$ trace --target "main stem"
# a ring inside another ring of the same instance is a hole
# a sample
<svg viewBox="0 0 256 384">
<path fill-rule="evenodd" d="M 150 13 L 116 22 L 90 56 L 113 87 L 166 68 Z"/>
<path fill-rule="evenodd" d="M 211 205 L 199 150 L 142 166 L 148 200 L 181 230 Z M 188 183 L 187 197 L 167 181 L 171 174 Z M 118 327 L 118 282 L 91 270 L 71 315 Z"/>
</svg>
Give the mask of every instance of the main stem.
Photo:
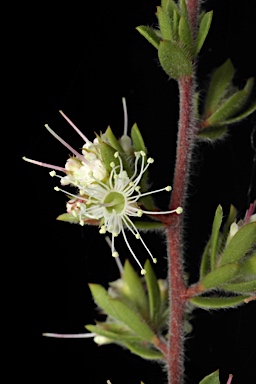
<svg viewBox="0 0 256 384">
<path fill-rule="evenodd" d="M 170 311 L 169 328 L 169 339 L 167 359 L 168 377 L 169 384 L 183 384 L 184 363 L 183 358 L 183 345 L 184 339 L 183 335 L 184 321 L 184 314 L 186 302 L 186 294 L 187 288 L 183 276 L 183 267 L 182 263 L 183 255 L 183 217 L 186 211 L 184 208 L 184 213 L 180 215 L 174 214 L 170 215 L 168 219 L 167 232 L 167 245 L 169 267 L 168 270 Z M 180 115 L 177 144 L 176 164 L 173 185 L 173 190 L 170 205 L 170 210 L 180 206 L 184 207 L 188 182 L 191 154 L 195 138 L 194 98 L 194 81 L 192 75 L 179 79 L 180 103 Z"/>
</svg>

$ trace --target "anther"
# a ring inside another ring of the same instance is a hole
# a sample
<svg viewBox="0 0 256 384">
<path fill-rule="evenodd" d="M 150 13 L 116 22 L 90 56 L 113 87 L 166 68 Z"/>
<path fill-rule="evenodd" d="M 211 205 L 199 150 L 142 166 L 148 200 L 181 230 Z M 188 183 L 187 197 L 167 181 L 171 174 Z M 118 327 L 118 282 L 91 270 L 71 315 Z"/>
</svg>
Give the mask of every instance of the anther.
<svg viewBox="0 0 256 384">
<path fill-rule="evenodd" d="M 52 177 L 56 176 L 56 173 L 53 169 L 50 173 L 49 171 L 50 176 Z"/>
<path fill-rule="evenodd" d="M 181 214 L 183 212 L 183 208 L 182 207 L 178 207 L 176 210 L 177 215 L 178 214 Z"/>
<path fill-rule="evenodd" d="M 143 213 L 143 212 L 140 208 L 137 212 L 137 216 L 140 217 L 142 217 Z"/>
<path fill-rule="evenodd" d="M 56 187 L 54 187 L 55 192 L 56 191 L 60 191 L 60 189 L 57 185 Z"/>
<path fill-rule="evenodd" d="M 172 187 L 170 186 L 168 186 L 164 189 L 168 192 L 172 190 Z"/>
<path fill-rule="evenodd" d="M 115 250 L 112 254 L 112 255 L 114 258 L 119 257 L 119 253 L 116 251 Z"/>
<path fill-rule="evenodd" d="M 144 269 L 141 270 L 141 275 L 145 275 L 146 274 L 146 270 Z"/>
</svg>

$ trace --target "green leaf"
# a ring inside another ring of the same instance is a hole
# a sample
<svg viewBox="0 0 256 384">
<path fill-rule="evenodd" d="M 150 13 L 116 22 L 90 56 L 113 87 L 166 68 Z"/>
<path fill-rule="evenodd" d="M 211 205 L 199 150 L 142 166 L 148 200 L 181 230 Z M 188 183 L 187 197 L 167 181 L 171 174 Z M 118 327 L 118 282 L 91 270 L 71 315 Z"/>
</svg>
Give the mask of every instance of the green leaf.
<svg viewBox="0 0 256 384">
<path fill-rule="evenodd" d="M 211 114 L 211 115 L 207 120 L 207 124 L 212 125 L 226 125 L 228 120 L 239 112 L 244 106 L 250 97 L 251 91 L 253 87 L 254 78 L 248 79 L 244 89 L 238 91 L 231 96 L 221 104 L 215 112 Z"/>
<path fill-rule="evenodd" d="M 215 267 L 218 249 L 219 237 L 219 233 L 222 221 L 223 215 L 223 211 L 221 206 L 219 204 L 216 210 L 212 228 L 211 241 L 211 269 L 212 271 Z"/>
<path fill-rule="evenodd" d="M 141 338 L 140 338 L 129 330 L 125 329 L 123 325 L 118 324 L 114 323 L 96 323 L 98 324 L 94 325 L 89 324 L 84 327 L 92 333 L 96 333 L 98 335 L 106 337 L 111 340 L 116 341 L 121 341 L 121 342 L 126 340 L 133 341 L 141 341 Z"/>
<path fill-rule="evenodd" d="M 244 261 L 240 266 L 240 272 L 241 276 L 248 278 L 256 278 L 256 253 L 254 252 L 251 256 Z M 256 247 L 256 244 L 255 245 Z"/>
<path fill-rule="evenodd" d="M 75 223 L 76 224 L 80 222 L 80 220 L 79 216 L 75 217 L 73 214 L 69 213 L 65 213 L 60 215 L 57 217 L 57 220 L 71 223 Z"/>
<path fill-rule="evenodd" d="M 256 222 L 252 222 L 245 225 L 241 228 L 238 231 L 234 236 L 229 242 L 221 256 L 219 266 L 229 263 L 236 262 L 240 260 L 251 248 L 252 246 L 256 244 Z"/>
<path fill-rule="evenodd" d="M 226 264 L 212 271 L 207 275 L 200 281 L 201 284 L 204 289 L 209 289 L 216 288 L 225 283 L 235 278 L 239 271 L 239 265 L 235 263 L 229 263 L 231 264 Z"/>
<path fill-rule="evenodd" d="M 210 264 L 211 258 L 211 239 L 209 239 L 204 250 L 200 267 L 200 279 L 201 279 L 207 274 L 211 271 L 211 262 Z"/>
<path fill-rule="evenodd" d="M 229 213 L 228 217 L 223 226 L 222 232 L 223 236 L 222 241 L 222 246 L 224 246 L 228 237 L 230 229 L 231 224 L 236 221 L 235 220 L 237 215 L 237 211 L 235 207 L 231 204 L 230 207 Z"/>
<path fill-rule="evenodd" d="M 138 152 L 143 151 L 143 152 L 147 153 L 147 150 L 143 139 L 139 129 L 136 123 L 132 126 L 131 133 L 131 137 L 132 139 L 135 152 Z M 141 203 L 149 210 L 153 210 L 155 205 L 152 196 L 148 195 L 140 199 L 140 204 Z M 148 171 L 144 172 L 144 173 L 140 182 L 141 192 L 145 192 L 148 191 L 148 185 L 147 181 L 148 175 Z M 147 160 L 147 156 L 144 157 L 145 161 Z"/>
<path fill-rule="evenodd" d="M 205 13 L 202 18 L 200 24 L 196 38 L 195 43 L 195 50 L 194 54 L 195 56 L 198 54 L 202 47 L 208 34 L 211 24 L 213 15 L 213 11 L 208 11 L 210 12 Z"/>
<path fill-rule="evenodd" d="M 161 33 L 162 39 L 167 40 L 172 40 L 173 38 L 171 24 L 170 19 L 168 15 L 162 8 L 158 6 L 156 15 L 158 19 L 159 25 L 159 26 Z"/>
<path fill-rule="evenodd" d="M 216 140 L 222 138 L 227 134 L 228 130 L 226 126 L 208 126 L 205 128 L 200 130 L 197 135 L 198 135 L 199 138 L 209 140 L 209 141 Z"/>
<path fill-rule="evenodd" d="M 133 353 L 145 359 L 156 360 L 163 359 L 163 356 L 161 352 L 149 346 L 148 347 L 143 345 L 140 343 L 125 342 L 124 345 Z"/>
<path fill-rule="evenodd" d="M 179 25 L 179 36 L 184 48 L 188 53 L 189 57 L 193 55 L 193 46 L 194 44 L 193 39 L 192 32 L 190 28 L 190 25 L 187 19 L 183 16 L 180 18 Z"/>
<path fill-rule="evenodd" d="M 174 13 L 179 14 L 179 12 L 178 8 L 176 4 L 173 0 L 162 0 L 161 2 L 161 6 L 171 19 L 173 18 Z"/>
<path fill-rule="evenodd" d="M 236 117 L 225 120 L 225 123 L 229 125 L 230 124 L 236 123 L 239 122 L 247 117 L 256 111 L 256 102 L 253 103 L 253 104 L 242 113 L 237 116 Z"/>
<path fill-rule="evenodd" d="M 202 261 L 200 267 L 200 279 L 201 279 L 212 270 L 215 268 L 215 265 L 220 242 L 220 229 L 223 215 L 223 211 L 221 206 L 219 205 L 216 210 L 213 222 L 212 229 L 211 237 L 206 245 L 202 258 Z"/>
<path fill-rule="evenodd" d="M 118 299 L 111 299 L 111 304 L 113 309 L 115 313 L 115 318 L 128 326 L 133 332 L 139 336 L 144 340 L 152 342 L 154 341 L 155 336 L 153 332 L 147 323 L 142 318 L 142 317 L 126 304 L 120 300 Z"/>
<path fill-rule="evenodd" d="M 219 370 L 218 370 L 214 372 L 209 375 L 208 375 L 202 380 L 201 380 L 199 384 L 220 384 L 219 375 Z"/>
<path fill-rule="evenodd" d="M 149 43 L 150 43 L 157 49 L 158 49 L 160 41 L 160 39 L 159 37 L 152 28 L 145 26 L 138 26 L 136 29 L 141 35 L 147 39 Z"/>
<path fill-rule="evenodd" d="M 122 293 L 127 297 L 134 307 L 141 313 L 142 317 L 148 318 L 149 310 L 148 306 L 148 302 L 141 278 L 138 275 L 128 260 L 126 260 L 124 265 L 123 280 L 125 284 L 123 285 Z"/>
<path fill-rule="evenodd" d="M 113 133 L 112 128 L 111 130 L 110 126 L 109 126 L 106 131 L 105 134 L 106 137 L 111 147 L 112 147 L 117 151 L 120 153 L 123 153 L 123 149 L 119 142 Z"/>
<path fill-rule="evenodd" d="M 249 280 L 251 281 L 246 281 L 238 283 L 228 284 L 223 285 L 222 288 L 224 290 L 229 292 L 240 293 L 252 293 L 256 291 L 256 280 Z"/>
<path fill-rule="evenodd" d="M 142 151 L 146 153 L 147 153 L 147 150 L 143 139 L 140 131 L 136 123 L 132 126 L 131 131 L 131 136 L 135 152 L 139 152 Z"/>
<path fill-rule="evenodd" d="M 187 56 L 186 52 L 179 46 L 177 42 L 171 41 L 164 41 L 166 40 L 160 42 L 158 53 L 160 63 L 165 72 L 172 78 L 177 80 L 182 77 L 191 75 L 193 70 L 192 66 L 192 62 L 190 60 Z"/>
<path fill-rule="evenodd" d="M 158 320 L 160 316 L 161 306 L 161 296 L 158 281 L 157 279 L 154 271 L 149 260 L 147 260 L 144 267 L 146 271 L 146 275 L 145 276 L 148 294 L 149 298 L 149 302 L 150 318 L 154 325 L 154 323 Z"/>
<path fill-rule="evenodd" d="M 111 163 L 114 163 L 116 166 L 119 165 L 119 160 L 113 155 L 116 153 L 116 149 L 115 149 L 111 146 L 105 142 L 102 141 L 100 145 L 100 151 L 102 160 L 106 168 L 109 173 L 112 171 Z"/>
<path fill-rule="evenodd" d="M 188 300 L 197 307 L 204 309 L 217 309 L 235 307 L 239 305 L 244 303 L 244 300 L 249 296 L 244 296 L 224 297 L 207 297 L 197 296 L 190 299 Z"/>
<path fill-rule="evenodd" d="M 213 72 L 209 86 L 205 102 L 204 112 L 204 116 L 208 117 L 214 112 L 215 112 L 220 102 L 226 95 L 227 90 L 230 88 L 230 85 L 235 72 L 234 66 L 229 58 L 224 63 Z"/>
<path fill-rule="evenodd" d="M 152 230 L 160 230 L 165 228 L 165 225 L 161 222 L 156 221 L 152 222 L 142 221 L 134 221 L 135 227 L 143 231 L 144 229 L 145 231 Z"/>
<path fill-rule="evenodd" d="M 137 313 L 131 308 L 126 304 L 120 300 L 111 298 L 105 288 L 97 284 L 89 284 L 89 287 L 92 293 L 94 299 L 98 306 L 103 309 L 106 314 L 128 326 L 132 331 L 143 339 L 152 342 L 155 336 L 153 332 L 145 321 L 141 318 L 139 314 Z"/>
<path fill-rule="evenodd" d="M 100 309 L 101 308 L 108 315 L 113 318 L 116 318 L 116 312 L 113 308 L 111 298 L 108 293 L 106 289 L 100 285 L 96 284 L 89 284 L 89 287 L 91 291 L 94 300 Z"/>
</svg>

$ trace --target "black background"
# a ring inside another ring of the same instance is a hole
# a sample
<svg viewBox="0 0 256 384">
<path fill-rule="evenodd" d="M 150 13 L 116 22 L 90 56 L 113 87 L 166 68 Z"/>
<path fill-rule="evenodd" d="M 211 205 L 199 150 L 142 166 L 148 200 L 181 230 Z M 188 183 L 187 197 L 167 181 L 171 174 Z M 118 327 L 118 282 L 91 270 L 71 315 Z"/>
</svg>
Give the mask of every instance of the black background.
<svg viewBox="0 0 256 384">
<path fill-rule="evenodd" d="M 110 3 L 100 0 L 92 3 L 67 3 L 60 6 L 42 3 L 16 9 L 15 44 L 10 79 L 14 79 L 13 102 L 15 107 L 10 119 L 19 116 L 15 126 L 18 160 L 18 173 L 19 189 L 15 193 L 15 211 L 16 229 L 11 229 L 12 240 L 9 244 L 12 268 L 15 291 L 10 303 L 14 320 L 10 356 L 14 369 L 10 371 L 10 377 L 17 374 L 28 383 L 36 383 L 42 380 L 76 383 L 103 384 L 109 379 L 114 384 L 139 384 L 141 379 L 145 384 L 165 383 L 165 375 L 157 364 L 145 361 L 114 345 L 98 347 L 90 339 L 72 340 L 45 339 L 41 336 L 42 332 L 83 333 L 85 324 L 92 323 L 97 313 L 88 288 L 89 281 L 104 284 L 118 278 L 118 271 L 104 238 L 100 237 L 96 228 L 77 226 L 56 221 L 56 217 L 65 211 L 65 196 L 53 190 L 57 179 L 51 179 L 47 170 L 21 161 L 22 156 L 62 166 L 68 157 L 68 151 L 44 129 L 45 122 L 76 149 L 83 145 L 79 137 L 57 112 L 61 108 L 92 141 L 96 132 L 104 131 L 109 124 L 118 137 L 122 134 L 123 126 L 122 96 L 126 97 L 129 117 L 129 128 L 135 121 L 141 130 L 150 154 L 156 161 L 151 167 L 152 188 L 158 188 L 171 183 L 174 165 L 178 114 L 177 84 L 162 71 L 158 63 L 156 51 L 134 28 L 139 25 L 152 25 L 156 23 L 155 11 L 160 2 L 142 0 Z M 251 142 L 255 117 L 251 116 L 242 123 L 231 127 L 228 140 L 211 145 L 199 143 L 196 147 L 187 207 L 186 264 L 192 282 L 196 281 L 201 253 L 209 234 L 214 211 L 220 202 L 226 215 L 230 204 L 235 204 L 241 218 L 256 195 L 253 183 L 255 154 Z M 186 372 L 188 384 L 197 383 L 206 375 L 220 367 L 223 384 L 229 372 L 234 374 L 233 384 L 252 384 L 256 358 L 255 341 L 255 302 L 236 309 L 214 312 L 195 311 L 194 330 L 186 342 Z M 199 57 L 198 70 L 198 85 L 204 88 L 212 70 L 230 57 L 236 68 L 235 82 L 242 87 L 248 77 L 256 76 L 255 41 L 255 6 L 251 0 L 204 1 L 205 10 L 215 10 L 212 27 Z M 157 274 L 163 279 L 166 275 L 165 239 L 156 235 L 146 234 L 144 238 L 153 253 L 158 255 Z M 129 256 L 122 239 L 118 239 L 117 246 L 123 260 Z M 167 207 L 168 198 L 162 194 L 156 201 L 163 210 Z M 139 257 L 143 263 L 146 257 L 143 251 Z"/>
</svg>

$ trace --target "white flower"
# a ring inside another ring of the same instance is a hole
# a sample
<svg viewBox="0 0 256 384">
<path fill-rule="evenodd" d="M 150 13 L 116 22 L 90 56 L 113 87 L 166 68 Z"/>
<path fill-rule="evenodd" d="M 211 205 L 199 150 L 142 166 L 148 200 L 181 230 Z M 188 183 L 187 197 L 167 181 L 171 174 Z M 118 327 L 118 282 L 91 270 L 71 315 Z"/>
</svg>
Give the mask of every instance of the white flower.
<svg viewBox="0 0 256 384">
<path fill-rule="evenodd" d="M 141 237 L 137 228 L 132 219 L 134 217 L 140 217 L 144 214 L 148 214 L 152 215 L 159 214 L 175 213 L 179 214 L 183 211 L 181 207 L 171 211 L 162 212 L 148 211 L 141 208 L 138 202 L 141 197 L 165 190 L 170 191 L 172 187 L 169 186 L 159 190 L 145 193 L 140 193 L 140 189 L 139 184 L 143 175 L 146 171 L 149 165 L 154 161 L 150 158 L 145 162 L 146 154 L 143 151 L 135 153 L 135 162 L 133 175 L 130 178 L 127 173 L 123 168 L 122 160 L 117 151 L 114 156 L 119 159 L 119 165 L 111 164 L 112 169 L 107 183 L 103 183 L 91 174 L 94 182 L 85 186 L 75 183 L 80 192 L 79 196 L 68 193 L 72 198 L 79 200 L 75 205 L 75 209 L 72 211 L 74 215 L 79 217 L 80 224 L 84 225 L 85 221 L 89 219 L 98 220 L 100 223 L 100 234 L 110 233 L 112 235 L 111 244 L 112 256 L 116 257 L 119 256 L 115 249 L 114 240 L 121 232 L 128 248 L 140 267 L 143 275 L 145 272 L 130 245 L 126 236 L 125 229 L 128 229 L 143 245 L 154 262 L 157 262 Z M 139 171 L 138 163 L 141 158 L 141 166 Z M 55 190 L 66 192 L 58 187 Z"/>
<path fill-rule="evenodd" d="M 82 226 L 86 223 L 100 223 L 100 234 L 106 234 L 107 232 L 111 234 L 111 248 L 113 257 L 117 257 L 118 253 L 115 249 L 114 239 L 121 233 L 126 243 L 128 248 L 141 269 L 141 274 L 146 273 L 131 247 L 126 236 L 125 230 L 128 229 L 142 244 L 152 259 L 155 264 L 156 260 L 146 245 L 134 223 L 133 218 L 140 217 L 144 214 L 153 215 L 160 215 L 172 213 L 180 214 L 183 211 L 181 207 L 171 211 L 160 212 L 156 211 L 147 211 L 141 208 L 139 200 L 141 197 L 165 190 L 170 191 L 172 187 L 168 186 L 156 191 L 141 193 L 140 188 L 141 180 L 149 165 L 154 162 L 152 158 L 146 160 L 146 154 L 142 151 L 133 153 L 132 142 L 127 135 L 127 119 L 126 106 L 123 98 L 125 116 L 124 133 L 121 139 L 120 144 L 127 154 L 134 153 L 135 158 L 133 175 L 129 176 L 123 165 L 122 159 L 117 151 L 114 156 L 117 161 L 107 165 L 101 160 L 100 144 L 97 137 L 93 143 L 89 140 L 82 133 L 64 113 L 60 111 L 62 115 L 84 140 L 84 144 L 82 148 L 82 154 L 78 152 L 60 137 L 47 125 L 44 125 L 50 133 L 59 141 L 72 152 L 73 156 L 67 160 L 65 168 L 25 158 L 23 159 L 29 162 L 52 169 L 49 175 L 61 178 L 61 185 L 68 185 L 78 188 L 78 193 L 74 194 L 55 186 L 55 191 L 62 191 L 69 196 L 71 200 L 67 204 L 67 212 L 73 215 Z M 66 174 L 65 176 L 56 175 L 56 171 L 60 171 Z"/>
</svg>

